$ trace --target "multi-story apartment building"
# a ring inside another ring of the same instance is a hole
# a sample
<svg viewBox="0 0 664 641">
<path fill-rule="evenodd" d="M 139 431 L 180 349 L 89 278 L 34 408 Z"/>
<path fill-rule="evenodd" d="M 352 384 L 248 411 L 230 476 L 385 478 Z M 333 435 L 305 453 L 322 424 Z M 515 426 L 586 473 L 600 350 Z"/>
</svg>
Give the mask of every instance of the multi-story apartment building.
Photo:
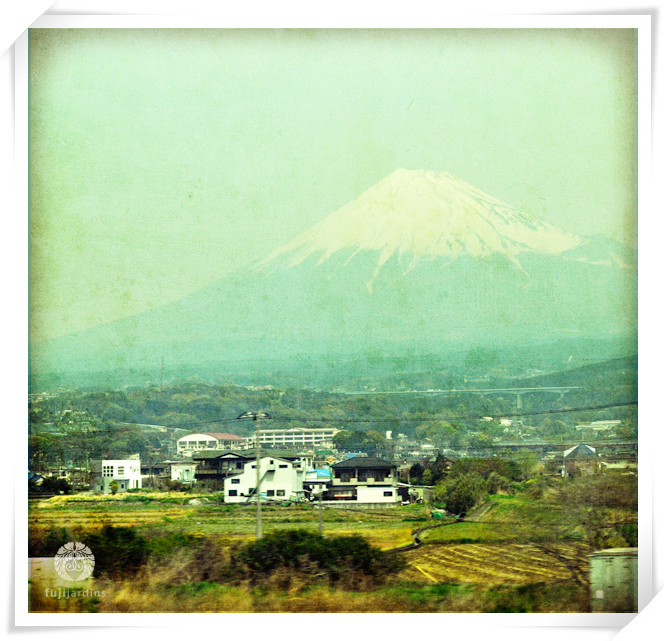
<svg viewBox="0 0 664 641">
<path fill-rule="evenodd" d="M 191 457 L 193 453 L 203 450 L 220 450 L 241 449 L 246 447 L 245 438 L 234 434 L 224 433 L 195 433 L 181 437 L 177 442 L 177 454 L 186 457 Z"/>
<path fill-rule="evenodd" d="M 260 442 L 262 446 L 279 448 L 302 447 L 310 449 L 316 447 L 331 447 L 333 443 L 332 438 L 339 430 L 335 428 L 292 428 L 288 429 L 260 429 Z M 255 447 L 255 434 L 246 439 L 248 446 Z"/>
</svg>

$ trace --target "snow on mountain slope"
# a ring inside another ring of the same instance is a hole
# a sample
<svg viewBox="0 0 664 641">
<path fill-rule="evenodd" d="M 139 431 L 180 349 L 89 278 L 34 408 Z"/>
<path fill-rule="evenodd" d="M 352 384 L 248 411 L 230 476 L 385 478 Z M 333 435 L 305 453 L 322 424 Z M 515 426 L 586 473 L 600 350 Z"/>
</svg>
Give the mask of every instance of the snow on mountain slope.
<svg viewBox="0 0 664 641">
<path fill-rule="evenodd" d="M 357 198 L 270 255 L 259 267 L 281 258 L 290 266 L 298 265 L 311 256 L 320 255 L 319 264 L 343 249 L 379 251 L 379 258 L 374 277 L 392 255 L 408 255 L 414 264 L 424 258 L 446 258 L 451 261 L 462 255 L 481 258 L 497 253 L 506 255 L 518 265 L 518 255 L 523 252 L 530 252 L 560 255 L 583 244 L 586 239 L 539 220 L 528 214 L 517 210 L 497 200 L 450 174 L 441 172 L 399 169 L 380 181 Z"/>
</svg>

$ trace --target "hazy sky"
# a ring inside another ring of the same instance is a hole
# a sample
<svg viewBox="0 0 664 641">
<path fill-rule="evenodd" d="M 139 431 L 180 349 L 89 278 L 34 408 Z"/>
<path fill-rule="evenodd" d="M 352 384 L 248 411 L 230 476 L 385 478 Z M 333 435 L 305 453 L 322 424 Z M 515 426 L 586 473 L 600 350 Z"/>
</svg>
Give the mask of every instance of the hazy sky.
<svg viewBox="0 0 664 641">
<path fill-rule="evenodd" d="M 634 246 L 636 170 L 636 44 L 633 30 L 232 31 L 221 30 L 47 29 L 32 31 L 30 55 L 31 256 L 32 338 L 38 340 L 85 328 L 179 298 L 288 241 L 398 168 L 447 171 L 517 208 L 578 234 L 604 234 Z"/>
</svg>

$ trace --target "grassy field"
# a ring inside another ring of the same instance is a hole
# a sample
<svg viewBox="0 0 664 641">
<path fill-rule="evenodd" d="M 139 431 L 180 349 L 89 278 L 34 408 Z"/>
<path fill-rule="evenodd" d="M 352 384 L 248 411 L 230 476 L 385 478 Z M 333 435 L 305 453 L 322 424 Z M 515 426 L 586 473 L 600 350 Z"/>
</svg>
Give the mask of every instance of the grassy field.
<svg viewBox="0 0 664 641">
<path fill-rule="evenodd" d="M 61 497 L 35 502 L 29 508 L 29 529 L 34 535 L 54 527 L 70 529 L 74 534 L 99 529 L 105 525 L 132 527 L 144 534 L 155 529 L 179 531 L 197 536 L 242 540 L 252 537 L 255 532 L 255 506 L 206 504 L 195 506 L 188 504 L 195 495 L 173 493 L 149 495 L 151 500 L 143 501 L 134 500 L 137 495 L 126 495 L 119 497 L 98 497 L 102 500 Z M 424 510 L 421 505 L 403 507 L 363 511 L 327 508 L 323 510 L 324 533 L 338 535 L 361 534 L 373 544 L 385 550 L 412 543 L 411 532 L 414 518 L 424 518 Z M 318 508 L 310 504 L 297 504 L 286 507 L 279 505 L 262 505 L 263 531 L 267 533 L 275 529 L 296 528 L 318 529 Z"/>
<path fill-rule="evenodd" d="M 209 581 L 182 581 L 175 568 L 149 568 L 134 581 L 94 578 L 91 587 L 104 593 L 104 598 L 55 599 L 44 596 L 44 579 L 34 576 L 31 588 L 31 611 L 168 612 L 449 612 L 530 611 L 553 612 L 583 611 L 585 597 L 563 557 L 580 552 L 577 543 L 563 543 L 552 555 L 526 539 L 533 527 L 545 528 L 556 523 L 562 515 L 538 501 L 521 497 L 492 497 L 491 507 L 482 511 L 478 522 L 463 522 L 424 531 L 422 548 L 402 553 L 409 565 L 382 587 L 357 591 L 301 584 L 290 580 L 288 589 L 279 588 L 258 590 L 250 585 L 225 585 Z M 185 534 L 228 547 L 235 542 L 253 541 L 255 530 L 255 506 L 226 505 L 201 494 L 202 505 L 188 504 L 196 495 L 177 493 L 148 493 L 97 497 L 82 495 L 31 501 L 29 512 L 29 532 L 35 550 L 55 532 L 65 530 L 68 540 L 81 540 L 106 525 L 130 527 L 143 536 Z M 422 504 L 377 510 L 356 511 L 327 508 L 323 510 L 325 535 L 359 534 L 384 551 L 412 543 L 412 529 L 434 524 Z M 265 534 L 280 529 L 318 530 L 318 507 L 310 504 L 263 505 L 263 527 Z M 514 527 L 516 521 L 530 523 L 526 529 Z"/>
<path fill-rule="evenodd" d="M 182 585 L 145 587 L 129 582 L 118 584 L 100 580 L 94 584 L 101 596 L 77 599 L 53 599 L 45 596 L 41 590 L 35 589 L 32 601 L 32 612 L 107 612 L 111 613 L 134 612 L 213 612 L 256 613 L 263 612 L 296 613 L 314 612 L 327 613 L 367 613 L 371 612 L 440 613 L 516 612 L 521 613 L 580 612 L 579 603 L 585 598 L 577 586 L 568 583 L 489 586 L 461 584 L 422 585 L 410 583 L 400 583 L 369 592 L 352 592 L 317 586 L 297 591 L 258 590 L 210 583 L 190 583 Z"/>
</svg>

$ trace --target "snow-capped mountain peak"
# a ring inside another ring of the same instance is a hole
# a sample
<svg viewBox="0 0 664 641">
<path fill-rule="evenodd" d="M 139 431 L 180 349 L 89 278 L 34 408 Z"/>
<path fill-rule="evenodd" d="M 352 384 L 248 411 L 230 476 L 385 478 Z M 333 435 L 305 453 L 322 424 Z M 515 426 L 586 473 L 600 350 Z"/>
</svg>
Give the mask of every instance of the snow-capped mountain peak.
<svg viewBox="0 0 664 641">
<path fill-rule="evenodd" d="M 319 263 L 343 249 L 380 251 L 379 267 L 393 255 L 409 254 L 415 262 L 422 258 L 446 257 L 451 260 L 465 254 L 479 259 L 500 252 L 518 263 L 517 255 L 523 252 L 559 254 L 580 246 L 586 239 L 549 224 L 497 200 L 451 174 L 432 171 L 399 169 L 380 181 L 357 198 L 276 251 L 266 259 L 266 263 L 283 256 L 289 265 L 297 265 L 312 256 L 319 256 Z"/>
</svg>

